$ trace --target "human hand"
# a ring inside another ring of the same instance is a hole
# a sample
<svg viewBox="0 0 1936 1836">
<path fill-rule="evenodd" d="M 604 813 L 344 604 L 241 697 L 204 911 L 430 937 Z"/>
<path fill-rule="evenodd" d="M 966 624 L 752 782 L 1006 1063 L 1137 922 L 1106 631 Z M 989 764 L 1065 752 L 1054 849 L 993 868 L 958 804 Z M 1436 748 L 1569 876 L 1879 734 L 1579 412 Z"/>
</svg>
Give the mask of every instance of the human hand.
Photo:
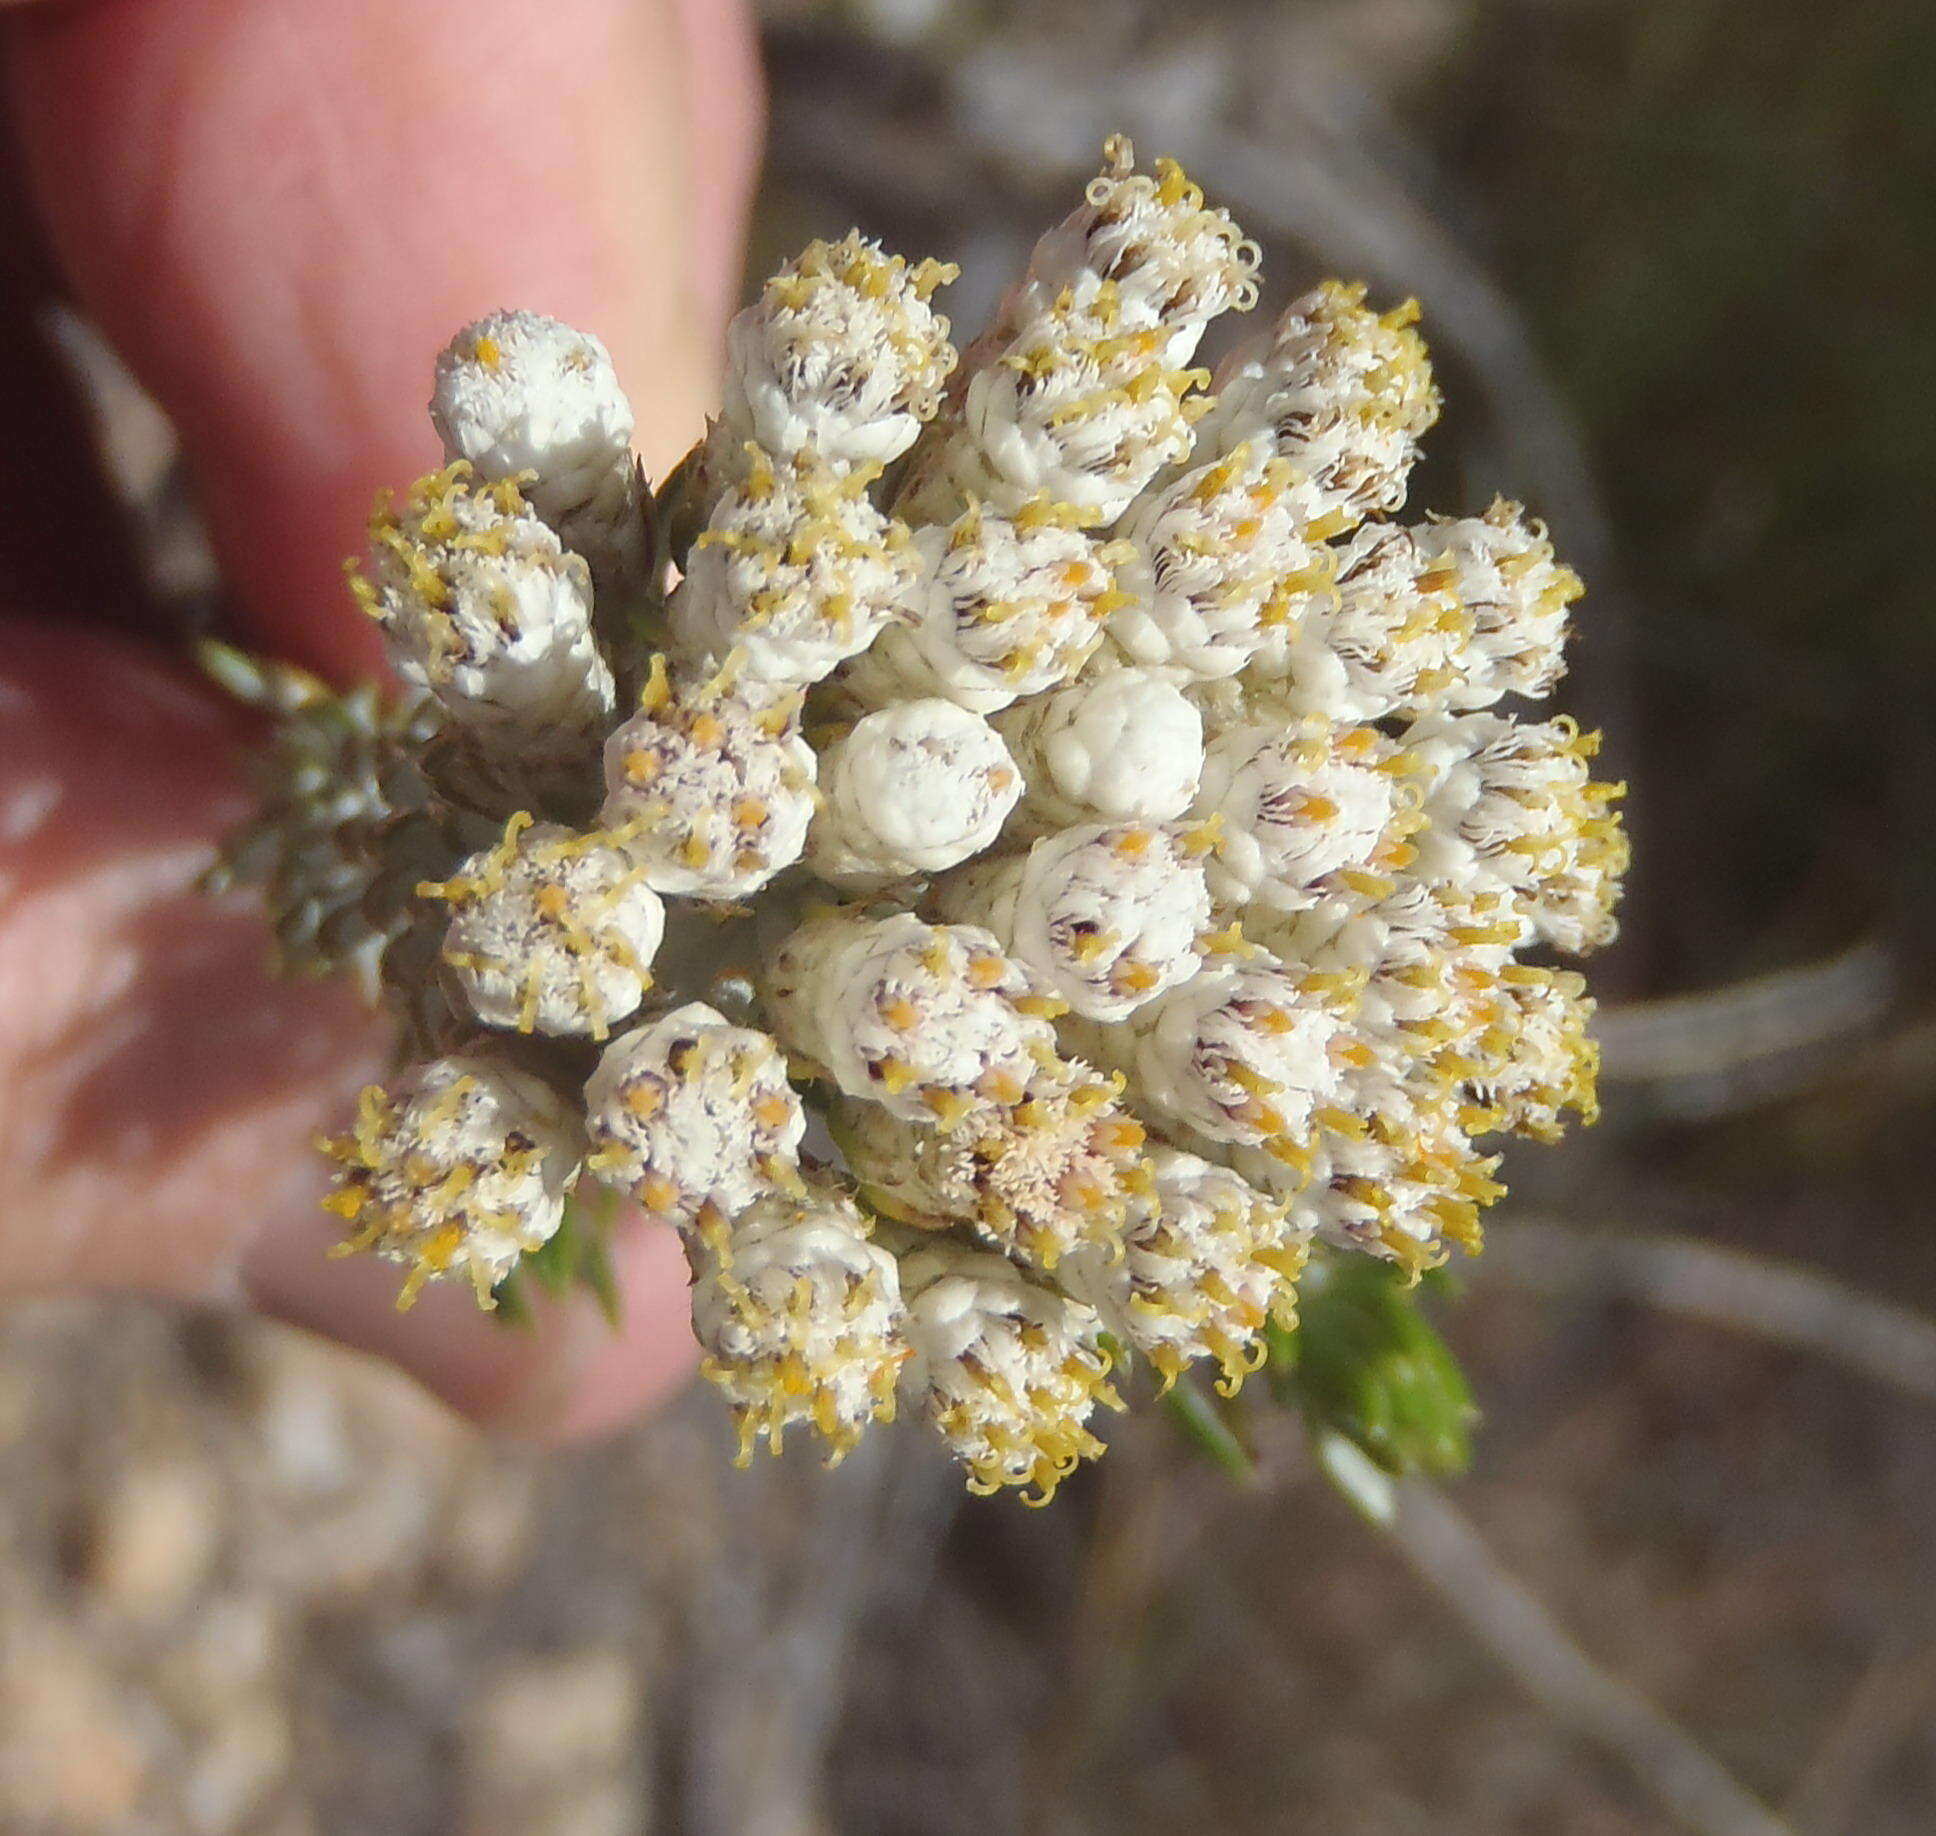
<svg viewBox="0 0 1936 1836">
<path fill-rule="evenodd" d="M 423 410 L 432 356 L 459 325 L 501 306 L 530 306 L 598 333 L 632 389 L 646 470 L 661 475 L 700 430 L 736 276 L 760 110 L 750 28 L 735 0 L 557 0 L 537 14 L 515 0 L 0 0 L 11 116 L 25 186 L 77 298 L 176 423 L 248 642 L 343 680 L 374 670 L 378 650 L 341 584 L 376 487 L 404 484 L 438 459 Z M 209 902 L 194 886 L 219 837 L 249 812 L 245 725 L 162 651 L 28 602 L 0 578 L 0 1108 L 8 1157 L 0 1204 L 0 1294 L 90 1287 L 250 1306 L 388 1357 L 476 1419 L 551 1434 L 589 1434 L 626 1418 L 680 1382 L 692 1362 L 682 1257 L 670 1232 L 622 1231 L 614 1249 L 626 1316 L 615 1337 L 585 1300 L 551 1306 L 532 1335 L 502 1332 L 461 1292 L 430 1292 L 399 1321 L 394 1271 L 363 1258 L 329 1262 L 312 1141 L 383 1062 L 383 1030 L 344 987 L 276 981 L 265 926 L 247 901 Z M 75 538 L 41 526 L 37 546 Z"/>
</svg>

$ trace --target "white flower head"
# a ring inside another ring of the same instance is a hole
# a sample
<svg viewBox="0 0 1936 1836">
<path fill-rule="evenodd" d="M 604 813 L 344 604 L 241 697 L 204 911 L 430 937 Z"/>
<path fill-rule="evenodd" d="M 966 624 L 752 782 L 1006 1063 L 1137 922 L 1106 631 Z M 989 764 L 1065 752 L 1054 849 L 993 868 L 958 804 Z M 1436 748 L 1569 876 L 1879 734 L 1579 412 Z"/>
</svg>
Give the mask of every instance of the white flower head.
<svg viewBox="0 0 1936 1836">
<path fill-rule="evenodd" d="M 1233 676 L 1306 599 L 1327 589 L 1332 557 L 1301 534 L 1309 513 L 1293 468 L 1261 442 L 1240 443 L 1224 456 L 1197 467 L 1161 492 L 1143 497 L 1126 514 L 1119 533 L 1133 556 L 1118 569 L 1118 582 L 1127 602 L 1110 617 L 1110 636 L 1134 662 L 1171 667 L 1189 678 Z"/>
<path fill-rule="evenodd" d="M 1394 1262 L 1409 1276 L 1444 1262 L 1454 1247 L 1476 1254 L 1482 1243 L 1481 1211 L 1503 1192 L 1492 1176 L 1498 1162 L 1478 1154 L 1458 1124 L 1451 1105 L 1435 1101 L 1413 1106 L 1386 1100 L 1366 1117 L 1345 1105 L 1319 1138 L 1314 1173 L 1296 1181 L 1294 1192 L 1267 1157 L 1239 1151 L 1237 1164 L 1266 1190 L 1287 1189 L 1294 1225 L 1339 1247 L 1361 1250 Z"/>
<path fill-rule="evenodd" d="M 928 924 L 908 912 L 880 919 L 839 910 L 811 920 L 787 938 L 768 967 L 765 990 L 776 1027 L 786 1044 L 852 1096 L 877 1101 L 905 1120 L 953 1122 L 977 1100 L 1018 1103 L 1035 1073 L 1056 1063 L 1050 1019 L 1061 1010 L 999 948 L 989 932 L 973 926 Z"/>
<path fill-rule="evenodd" d="M 799 858 L 814 811 L 815 755 L 798 732 L 798 696 L 720 679 L 675 690 L 657 665 L 636 713 L 614 730 L 605 745 L 606 798 L 600 822 L 641 865 L 648 884 L 660 892 L 716 900 L 741 899 Z"/>
<path fill-rule="evenodd" d="M 906 1120 L 873 1103 L 844 1105 L 840 1141 L 869 1201 L 883 1213 L 920 1228 L 942 1230 L 967 1225 L 981 1237 L 1036 1267 L 1053 1270 L 1064 1256 L 1082 1245 L 1113 1244 L 1130 1195 L 1146 1183 L 1139 1158 L 1145 1131 L 1118 1106 L 1121 1083 L 1097 1078 L 1076 1065 L 1066 1071 L 1038 1076 L 1017 1103 L 974 1102 L 948 1127 Z"/>
<path fill-rule="evenodd" d="M 508 823 L 500 844 L 467 858 L 450 878 L 418 889 L 453 907 L 442 954 L 471 1011 L 487 1025 L 526 1032 L 605 1038 L 613 1023 L 635 1010 L 652 984 L 650 966 L 664 933 L 664 908 L 632 858 L 600 834 L 582 835 L 556 824 L 536 824 L 523 812 Z"/>
<path fill-rule="evenodd" d="M 1460 679 L 1455 667 L 1472 624 L 1456 593 L 1456 576 L 1436 530 L 1374 520 L 1364 524 L 1334 548 L 1335 574 L 1330 593 L 1311 596 L 1297 616 L 1277 625 L 1245 673 L 1266 701 L 1294 713 L 1314 713 L 1345 722 L 1363 722 L 1394 714 L 1419 714 L 1441 706 Z"/>
<path fill-rule="evenodd" d="M 1411 301 L 1380 315 L 1364 306 L 1365 287 L 1327 281 L 1295 300 L 1266 335 L 1233 351 L 1217 372 L 1215 404 L 1200 434 L 1208 451 L 1227 451 L 1261 436 L 1311 484 L 1319 507 L 1307 532 L 1315 538 L 1340 533 L 1371 513 L 1392 511 L 1402 503 L 1420 439 L 1436 420 L 1440 404 Z"/>
<path fill-rule="evenodd" d="M 438 355 L 430 413 L 448 458 L 468 461 L 488 481 L 533 475 L 528 494 L 547 516 L 593 497 L 619 462 L 629 463 L 634 416 L 604 345 L 595 337 L 535 312 L 504 310 L 469 325 Z"/>
<path fill-rule="evenodd" d="M 556 744 L 560 736 L 576 740 L 611 712 L 614 692 L 611 675 L 592 638 L 590 578 L 586 567 L 529 508 L 513 483 L 484 484 L 460 461 L 417 482 L 400 506 L 381 505 L 372 520 L 370 572 L 351 578 L 364 607 L 380 624 L 392 661 L 404 680 L 434 695 L 454 723 L 480 732 Z"/>
<path fill-rule="evenodd" d="M 761 1436 L 777 1454 L 787 1427 L 799 1421 L 825 1438 L 836 1462 L 855 1445 L 870 1422 L 893 1420 L 896 1378 L 905 1356 L 898 1264 L 868 1238 L 868 1223 L 849 1199 L 831 1187 L 811 1183 L 797 1196 L 770 1194 L 755 1200 L 731 1221 L 687 1246 L 694 1271 L 692 1327 L 703 1351 L 702 1374 L 725 1394 L 739 1427 L 739 1464 L 745 1464 Z"/>
<path fill-rule="evenodd" d="M 785 1059 L 770 1036 L 732 1023 L 705 1003 L 691 1002 L 621 1035 L 606 1047 L 585 1087 L 585 1100 L 593 1151 L 588 1165 L 603 1181 L 629 1190 L 649 1214 L 688 1227 L 730 1218 L 775 1187 L 786 1192 L 798 1186 L 797 1152 L 805 1127 L 804 1113 L 788 1081 Z"/>
<path fill-rule="evenodd" d="M 1625 786 L 1591 779 L 1589 762 L 1599 746 L 1599 734 L 1583 732 L 1569 716 L 1542 722 L 1517 722 L 1493 714 L 1431 717 L 1412 726 L 1402 742 L 1425 771 L 1427 828 L 1417 838 L 1421 874 L 1479 888 L 1496 887 L 1516 894 L 1523 914 L 1542 939 L 1567 952 L 1582 953 L 1609 943 L 1618 931 L 1613 912 L 1628 859 L 1628 843 L 1613 806 Z"/>
<path fill-rule="evenodd" d="M 1420 535 L 1423 544 L 1436 552 L 1438 567 L 1451 573 L 1451 589 L 1464 615 L 1466 632 L 1445 704 L 1460 709 L 1484 707 L 1511 693 L 1537 698 L 1549 694 L 1562 675 L 1569 608 L 1584 590 L 1577 573 L 1557 561 L 1544 527 L 1529 518 L 1519 505 L 1500 499 L 1481 517 L 1433 520 Z"/>
<path fill-rule="evenodd" d="M 822 804 L 809 836 L 808 864 L 820 877 L 849 890 L 862 890 L 911 875 L 937 873 L 987 849 L 995 840 L 1022 791 L 1022 776 L 998 734 L 981 716 L 943 699 L 902 702 L 868 715 L 822 751 L 818 767 Z"/>
<path fill-rule="evenodd" d="M 643 493 L 631 444 L 635 416 L 601 341 L 545 315 L 524 311 L 497 312 L 464 329 L 438 357 L 430 413 L 448 459 L 467 461 L 482 479 L 519 482 L 538 514 L 598 570 L 607 560 L 640 561 L 644 542 Z"/>
<path fill-rule="evenodd" d="M 1106 524 L 1115 520 L 1162 469 L 1188 457 L 1206 375 L 1165 361 L 1168 331 L 1126 311 L 1114 283 L 1096 282 L 1065 291 L 1025 319 L 1005 349 L 969 377 L 958 422 L 938 430 L 917 453 L 914 472 L 904 491 L 903 513 L 918 521 L 943 522 L 976 500 L 1009 515 L 1036 499 L 1068 505 Z"/>
<path fill-rule="evenodd" d="M 1439 400 L 1410 304 L 1376 313 L 1360 287 L 1324 282 L 1221 364 L 1215 399 L 1197 353 L 1215 316 L 1255 304 L 1258 249 L 1168 160 L 1140 174 L 1123 139 L 959 361 L 933 294 L 953 269 L 894 257 L 858 234 L 812 245 L 732 321 L 721 412 L 650 498 L 630 446 L 632 416 L 599 344 L 536 314 L 500 313 L 465 330 L 439 360 L 433 413 L 451 463 L 377 518 L 362 595 L 410 691 L 395 715 L 231 665 L 244 697 L 300 721 L 267 819 L 233 848 L 222 873 L 264 883 L 283 945 L 304 963 L 363 965 L 419 1060 L 330 1148 L 352 1240 L 429 1275 L 461 1270 L 488 1304 L 525 1253 L 551 1239 L 534 1272 L 595 1277 L 563 1195 L 580 1178 L 630 1194 L 683 1240 L 704 1367 L 737 1418 L 743 1453 L 801 1423 L 841 1454 L 905 1392 L 986 1490 L 1020 1485 L 1039 1499 L 1098 1444 L 1091 1420 L 1118 1345 L 1169 1381 L 1204 1362 L 1233 1390 L 1292 1312 L 1308 1245 L 1381 1256 L 1411 1275 L 1479 1242 L 1501 1130 L 1549 1139 L 1593 1106 L 1592 1004 L 1578 975 L 1519 959 L 1610 939 L 1627 844 L 1578 727 L 1493 711 L 1558 682 L 1577 580 L 1522 508 L 1394 522 Z"/>
<path fill-rule="evenodd" d="M 986 714 L 1072 678 L 1102 643 L 1102 621 L 1119 601 L 1111 568 L 1124 552 L 1117 544 L 1098 544 L 1083 532 L 1089 517 L 1038 498 L 1003 516 L 975 505 L 948 523 L 922 528 L 914 538 L 923 565 L 912 620 L 889 631 L 843 677 L 850 697 L 873 706 L 906 695 L 939 696 Z"/>
<path fill-rule="evenodd" d="M 1316 1110 L 1336 1100 L 1344 1082 L 1341 1054 L 1349 1045 L 1349 1032 L 1325 992 L 1313 994 L 1299 978 L 1261 956 L 1209 968 L 1138 1011 L 1124 1027 L 1100 1026 L 1075 1030 L 1071 1037 L 1127 1071 L 1139 1101 L 1164 1118 L 1185 1126 L 1209 1141 L 1262 1146 L 1295 1166 L 1304 1155 Z"/>
<path fill-rule="evenodd" d="M 801 685 L 817 681 L 870 644 L 890 620 L 911 615 L 919 564 L 904 527 L 875 508 L 866 493 L 875 468 L 836 469 L 811 448 L 775 459 L 749 447 L 744 475 L 719 501 L 688 556 L 685 576 L 670 598 L 668 613 L 673 643 L 683 662 L 716 666 L 730 656 L 743 679 Z"/>
<path fill-rule="evenodd" d="M 1505 1029 L 1509 1036 L 1503 1050 L 1490 1054 L 1470 1078 L 1474 1095 L 1498 1127 L 1542 1141 L 1557 1141 L 1564 1131 L 1563 1113 L 1570 1109 L 1589 1125 L 1598 1117 L 1597 1082 L 1600 1049 L 1587 1030 L 1595 1007 L 1578 972 L 1514 963 L 1500 971 L 1500 987 L 1507 1006 Z"/>
<path fill-rule="evenodd" d="M 484 1306 L 523 1253 L 547 1242 L 562 1222 L 566 1194 L 579 1169 L 584 1141 L 565 1106 L 548 1086 L 488 1053 L 472 1050 L 418 1065 L 391 1085 L 365 1088 L 354 1127 L 322 1144 L 337 1168 L 335 1188 L 324 1203 L 351 1231 L 337 1253 L 368 1250 L 411 1267 L 398 1304 L 408 1306 L 425 1280 L 448 1274 L 468 1276 Z"/>
<path fill-rule="evenodd" d="M 750 440 L 774 455 L 790 455 L 809 448 L 834 465 L 885 465 L 903 454 L 935 411 L 955 358 L 947 320 L 930 306 L 931 295 L 958 272 L 949 264 L 884 255 L 878 243 L 852 232 L 837 242 L 816 241 L 767 282 L 758 300 L 735 316 L 727 332 L 728 372 L 721 419 L 712 449 L 726 452 L 729 470 L 736 470 L 738 444 Z"/>
<path fill-rule="evenodd" d="M 1100 662 L 1076 682 L 1001 713 L 995 722 L 1028 780 L 1018 817 L 1027 830 L 1056 829 L 1095 821 L 1165 823 L 1182 815 L 1197 797 L 1204 756 L 1203 715 L 1190 698 L 1159 669 L 1103 668 Z"/>
<path fill-rule="evenodd" d="M 1003 1258 L 940 1244 L 907 1257 L 902 1269 L 910 1353 L 905 1381 L 925 1414 L 969 1472 L 969 1489 L 986 1494 L 1007 1486 L 1033 1486 L 1032 1503 L 1044 1503 L 1081 1460 L 1101 1453 L 1102 1445 L 1086 1425 L 1097 1403 L 1122 1406 L 1107 1382 L 1108 1358 L 1099 1345 L 1100 1321 L 1094 1309 L 1034 1283 Z"/>
<path fill-rule="evenodd" d="M 1506 892 L 1444 884 L 1435 887 L 1406 876 L 1385 898 L 1368 907 L 1335 900 L 1293 915 L 1263 938 L 1281 957 L 1306 965 L 1306 978 L 1354 994 L 1353 1035 L 1363 1069 L 1382 1065 L 1401 1080 L 1428 1068 L 1441 1088 L 1461 1083 L 1507 1048 L 1509 1015 L 1499 976 L 1530 931 Z"/>
<path fill-rule="evenodd" d="M 940 889 L 941 908 L 951 917 L 987 925 L 1006 951 L 1077 1015 L 1100 1021 L 1118 1021 L 1198 972 L 1202 941 L 1211 927 L 1212 905 L 1202 857 L 1208 836 L 1179 836 L 1149 823 L 1079 826 L 1037 841 L 1027 854 L 975 864 Z"/>
<path fill-rule="evenodd" d="M 1174 1148 L 1158 1148 L 1148 1156 L 1149 1184 L 1133 1201 L 1119 1260 L 1084 1249 L 1069 1272 L 1073 1288 L 1099 1308 L 1113 1332 L 1147 1358 L 1168 1384 L 1191 1363 L 1207 1356 L 1219 1364 L 1227 1393 L 1262 1359 L 1262 1332 L 1270 1322 L 1289 1327 L 1295 1320 L 1295 1281 L 1305 1259 L 1307 1243 L 1290 1228 L 1283 1204 L 1261 1192 L 1238 1173 Z"/>
<path fill-rule="evenodd" d="M 1281 910 L 1297 910 L 1330 897 L 1384 898 L 1394 887 L 1390 876 L 1412 858 L 1405 837 L 1419 825 L 1416 790 L 1399 772 L 1405 758 L 1376 729 L 1307 721 L 1298 725 L 1260 724 L 1228 728 L 1209 744 L 1197 814 L 1218 821 L 1218 843 L 1208 867 L 1211 888 L 1221 902 L 1238 905 L 1254 899 Z"/>
<path fill-rule="evenodd" d="M 1207 322 L 1229 309 L 1247 310 L 1256 303 L 1258 250 L 1224 211 L 1206 206 L 1204 195 L 1173 159 L 1157 159 L 1152 175 L 1137 173 L 1131 141 L 1119 134 L 1106 143 L 1104 169 L 1086 188 L 1084 204 L 1036 243 L 1023 284 L 1003 306 L 999 322 L 1015 328 L 1065 290 L 1100 281 L 1115 287 L 1126 312 L 1169 331 L 1165 356 L 1176 363 L 1188 361 Z"/>
</svg>

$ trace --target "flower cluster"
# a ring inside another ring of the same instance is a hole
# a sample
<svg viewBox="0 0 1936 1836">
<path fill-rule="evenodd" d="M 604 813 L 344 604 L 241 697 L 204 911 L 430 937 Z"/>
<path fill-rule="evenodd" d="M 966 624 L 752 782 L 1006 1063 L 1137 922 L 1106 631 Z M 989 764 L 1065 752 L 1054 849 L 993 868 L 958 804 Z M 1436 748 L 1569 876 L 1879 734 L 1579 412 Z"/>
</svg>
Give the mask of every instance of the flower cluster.
<svg viewBox="0 0 1936 1836">
<path fill-rule="evenodd" d="M 377 514 L 358 590 L 406 687 L 392 709 L 287 689 L 284 782 L 228 871 L 264 880 L 292 955 L 364 967 L 403 1019 L 413 1060 L 328 1147 L 348 1241 L 427 1278 L 463 1274 L 489 1306 L 594 1187 L 622 1194 L 687 1246 L 696 1339 L 750 1449 L 800 1423 L 840 1454 L 898 1407 L 927 1419 L 981 1487 L 1047 1493 L 1087 1456 L 1118 1364 L 1143 1359 L 1166 1385 L 1203 1360 L 1234 1387 L 1285 1323 L 1307 1258 L 1370 1254 L 1415 1273 L 1478 1243 L 1503 1131 L 1547 1139 L 1595 1102 L 1583 978 L 1521 954 L 1605 944 L 1627 855 L 1610 785 L 1589 775 L 1595 736 L 1501 708 L 1553 690 L 1579 584 L 1523 509 L 1402 521 L 1408 475 L 1439 404 L 1412 307 L 1373 311 L 1360 288 L 1323 283 L 1209 373 L 1191 366 L 1210 320 L 1255 305 L 1257 249 L 1167 160 L 1145 174 L 1118 140 L 1078 209 L 1045 237 L 983 336 L 959 356 L 933 300 L 953 270 L 894 258 L 858 235 L 808 248 L 733 321 L 724 407 L 686 461 L 654 492 L 630 456 L 631 411 L 596 339 L 526 312 L 466 329 L 438 361 L 433 413 L 448 463 Z"/>
</svg>

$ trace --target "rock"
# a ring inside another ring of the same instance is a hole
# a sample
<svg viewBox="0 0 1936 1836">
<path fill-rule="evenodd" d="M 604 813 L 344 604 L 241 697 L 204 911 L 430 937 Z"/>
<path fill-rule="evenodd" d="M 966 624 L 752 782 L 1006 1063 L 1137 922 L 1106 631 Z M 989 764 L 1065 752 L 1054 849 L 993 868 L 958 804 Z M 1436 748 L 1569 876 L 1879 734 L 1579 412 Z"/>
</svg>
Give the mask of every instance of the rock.
<svg viewBox="0 0 1936 1836">
<path fill-rule="evenodd" d="M 90 1608 L 149 1626 L 161 1625 L 182 1612 L 206 1583 L 219 1551 L 224 1531 L 218 1478 L 196 1455 L 161 1450 L 140 1455 L 81 1507 L 78 1529 L 78 1581 Z"/>
</svg>

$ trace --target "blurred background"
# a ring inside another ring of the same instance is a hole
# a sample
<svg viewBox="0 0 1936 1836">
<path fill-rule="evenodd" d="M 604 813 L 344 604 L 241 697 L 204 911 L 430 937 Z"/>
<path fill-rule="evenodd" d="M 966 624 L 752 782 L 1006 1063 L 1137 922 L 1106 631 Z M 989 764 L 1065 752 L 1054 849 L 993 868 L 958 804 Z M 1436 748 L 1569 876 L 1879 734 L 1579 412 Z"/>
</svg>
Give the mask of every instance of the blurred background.
<svg viewBox="0 0 1936 1836">
<path fill-rule="evenodd" d="M 751 270 L 847 225 L 964 264 L 950 312 L 970 332 L 1042 228 L 1069 207 L 1111 129 L 1178 158 L 1266 247 L 1267 307 L 1333 271 L 1420 300 L 1448 405 L 1413 504 L 1476 512 L 1499 489 L 1530 502 L 1588 581 L 1566 701 L 1607 735 L 1638 846 L 1622 944 L 1596 965 L 1607 1062 L 1605 1123 L 1558 1150 L 1516 1151 L 1488 1248 L 1431 1302 L 1482 1412 L 1464 1479 L 1402 1482 L 1382 1524 L 1353 1510 L 1257 1384 L 1236 1424 L 1248 1469 L 1235 1478 L 1153 1411 L 1115 1428 L 1113 1456 L 1042 1514 L 969 1498 L 921 1439 L 881 1435 L 831 1477 L 804 1457 L 733 1474 L 723 1413 L 705 1396 L 613 1444 L 556 1458 L 493 1450 L 384 1373 L 282 1331 L 116 1303 L 33 1304 L 0 1316 L 0 1830 L 28 1836 L 434 1836 L 1324 1832 L 1326 1836 L 1632 1836 L 1681 1828 L 1736 1836 L 1910 1836 L 1936 1828 L 1936 1269 L 1927 1167 L 1936 1125 L 1931 530 L 1936 524 L 1936 8 L 1902 0 L 1194 0 L 1182 7 L 1095 0 L 768 0 L 771 150 Z M 68 328 L 168 590 L 208 591 L 165 435 Z"/>
</svg>

